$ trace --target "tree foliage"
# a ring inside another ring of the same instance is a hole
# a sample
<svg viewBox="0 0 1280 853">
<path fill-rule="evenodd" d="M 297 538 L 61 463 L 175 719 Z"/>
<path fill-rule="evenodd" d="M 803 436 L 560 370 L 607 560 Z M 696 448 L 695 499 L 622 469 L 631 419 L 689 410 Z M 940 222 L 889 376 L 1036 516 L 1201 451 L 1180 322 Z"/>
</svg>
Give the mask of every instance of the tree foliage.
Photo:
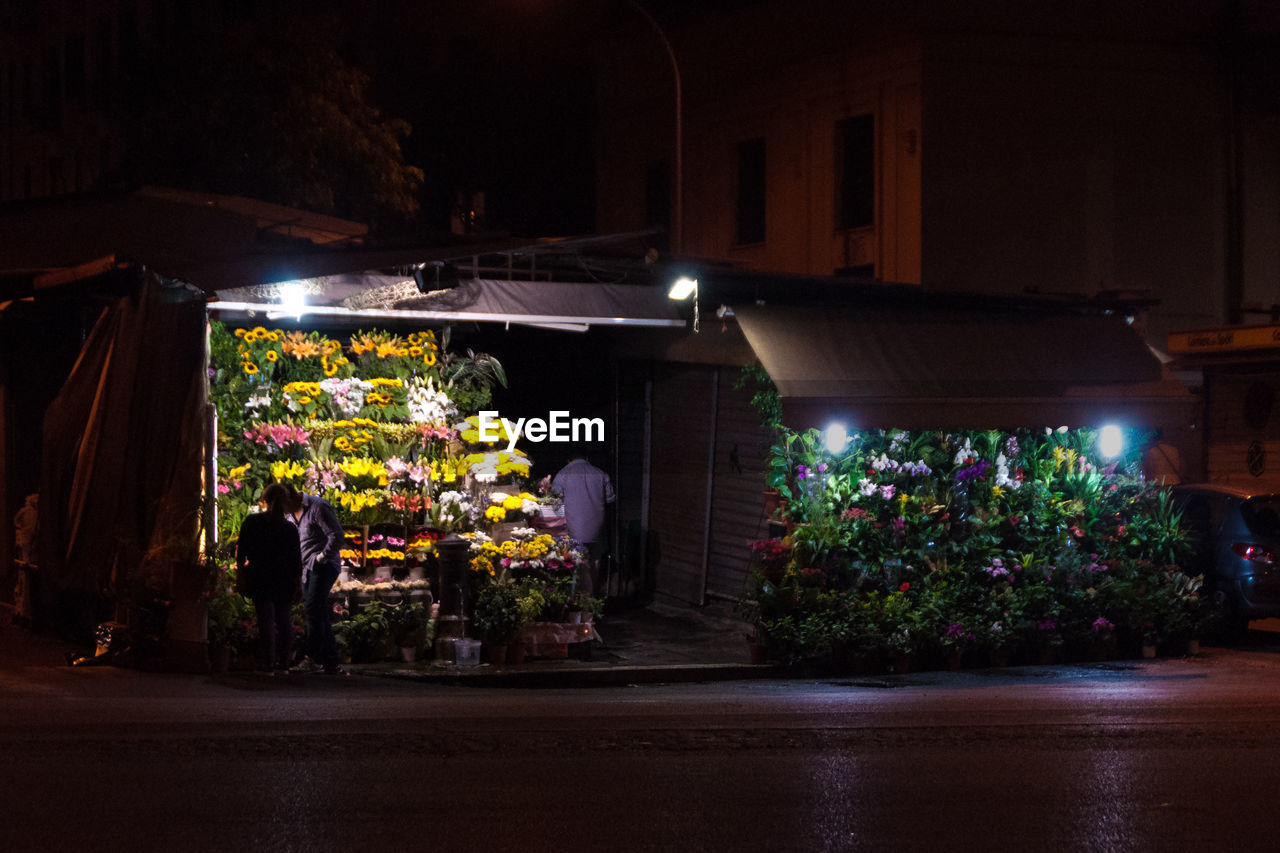
<svg viewBox="0 0 1280 853">
<path fill-rule="evenodd" d="M 251 197 L 321 213 L 347 217 L 374 225 L 410 218 L 417 210 L 423 171 L 405 163 L 400 143 L 412 130 L 406 121 L 385 117 L 365 99 L 370 78 L 344 61 L 336 47 L 335 26 L 319 18 L 288 15 L 294 4 L 281 4 L 276 15 L 226 30 L 216 39 L 192 37 L 187 44 L 172 46 L 135 95 L 126 176 L 131 181 Z"/>
</svg>

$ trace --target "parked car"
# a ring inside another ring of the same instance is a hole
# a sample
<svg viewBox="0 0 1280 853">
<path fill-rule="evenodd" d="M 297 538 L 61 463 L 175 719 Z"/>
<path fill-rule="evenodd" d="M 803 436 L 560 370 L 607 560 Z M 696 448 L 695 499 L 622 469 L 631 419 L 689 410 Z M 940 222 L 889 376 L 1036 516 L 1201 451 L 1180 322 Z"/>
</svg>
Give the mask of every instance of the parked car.
<svg viewBox="0 0 1280 853">
<path fill-rule="evenodd" d="M 1173 498 L 1182 515 L 1183 527 L 1188 531 L 1191 550 L 1185 569 L 1188 574 L 1204 574 L 1203 590 L 1223 605 L 1231 629 L 1243 631 L 1250 619 L 1280 616 L 1280 498 L 1279 494 L 1256 494 L 1234 487 L 1209 484 L 1189 484 L 1172 487 Z"/>
</svg>

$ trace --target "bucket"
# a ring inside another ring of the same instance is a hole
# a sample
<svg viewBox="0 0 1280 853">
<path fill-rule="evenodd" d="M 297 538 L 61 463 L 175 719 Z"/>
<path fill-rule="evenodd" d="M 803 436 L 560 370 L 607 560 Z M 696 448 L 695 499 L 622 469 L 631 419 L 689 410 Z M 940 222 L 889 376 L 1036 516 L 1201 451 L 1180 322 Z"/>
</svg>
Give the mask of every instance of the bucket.
<svg viewBox="0 0 1280 853">
<path fill-rule="evenodd" d="M 456 664 L 460 667 L 474 667 L 480 663 L 481 642 L 476 640 L 460 638 L 455 640 Z"/>
</svg>

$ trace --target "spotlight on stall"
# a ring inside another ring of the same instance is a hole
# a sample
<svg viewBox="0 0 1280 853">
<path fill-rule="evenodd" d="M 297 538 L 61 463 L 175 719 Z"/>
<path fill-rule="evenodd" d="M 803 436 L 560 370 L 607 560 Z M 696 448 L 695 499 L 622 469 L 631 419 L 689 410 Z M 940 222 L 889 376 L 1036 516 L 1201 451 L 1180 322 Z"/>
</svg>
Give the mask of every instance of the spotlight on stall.
<svg viewBox="0 0 1280 853">
<path fill-rule="evenodd" d="M 279 284 L 278 289 L 279 301 L 284 314 L 292 315 L 299 318 L 306 310 L 306 303 L 307 287 L 304 283 L 297 281 L 292 281 Z"/>
<path fill-rule="evenodd" d="M 698 279 L 687 276 L 681 276 L 674 281 L 668 293 L 669 298 L 676 301 L 687 299 L 689 296 L 697 293 L 698 283 Z"/>
<path fill-rule="evenodd" d="M 1099 436 L 1099 452 L 1105 458 L 1110 459 L 1116 457 L 1122 452 L 1124 443 L 1121 428 L 1115 425 L 1106 425 L 1101 430 Z"/>
<path fill-rule="evenodd" d="M 824 444 L 828 452 L 834 454 L 838 454 L 844 451 L 849 439 L 846 425 L 840 422 L 833 422 L 829 424 L 824 432 Z"/>
<path fill-rule="evenodd" d="M 437 261 L 424 263 L 414 269 L 413 276 L 418 291 L 424 294 L 456 287 L 459 282 L 459 271 L 455 264 Z"/>
</svg>

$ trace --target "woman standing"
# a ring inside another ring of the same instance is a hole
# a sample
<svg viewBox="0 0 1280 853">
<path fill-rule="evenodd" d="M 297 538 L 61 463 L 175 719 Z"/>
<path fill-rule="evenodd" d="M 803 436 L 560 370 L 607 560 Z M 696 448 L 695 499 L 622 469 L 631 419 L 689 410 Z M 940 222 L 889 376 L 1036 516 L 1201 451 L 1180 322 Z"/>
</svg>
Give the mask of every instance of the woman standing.
<svg viewBox="0 0 1280 853">
<path fill-rule="evenodd" d="M 265 667 L 282 674 L 288 671 L 292 647 L 293 629 L 291 613 L 292 605 L 301 599 L 301 555 L 297 528 L 285 517 L 289 492 L 281 483 L 274 483 L 264 488 L 261 499 L 267 511 L 249 515 L 242 524 L 237 544 L 237 590 L 252 599 L 256 610 Z"/>
</svg>

